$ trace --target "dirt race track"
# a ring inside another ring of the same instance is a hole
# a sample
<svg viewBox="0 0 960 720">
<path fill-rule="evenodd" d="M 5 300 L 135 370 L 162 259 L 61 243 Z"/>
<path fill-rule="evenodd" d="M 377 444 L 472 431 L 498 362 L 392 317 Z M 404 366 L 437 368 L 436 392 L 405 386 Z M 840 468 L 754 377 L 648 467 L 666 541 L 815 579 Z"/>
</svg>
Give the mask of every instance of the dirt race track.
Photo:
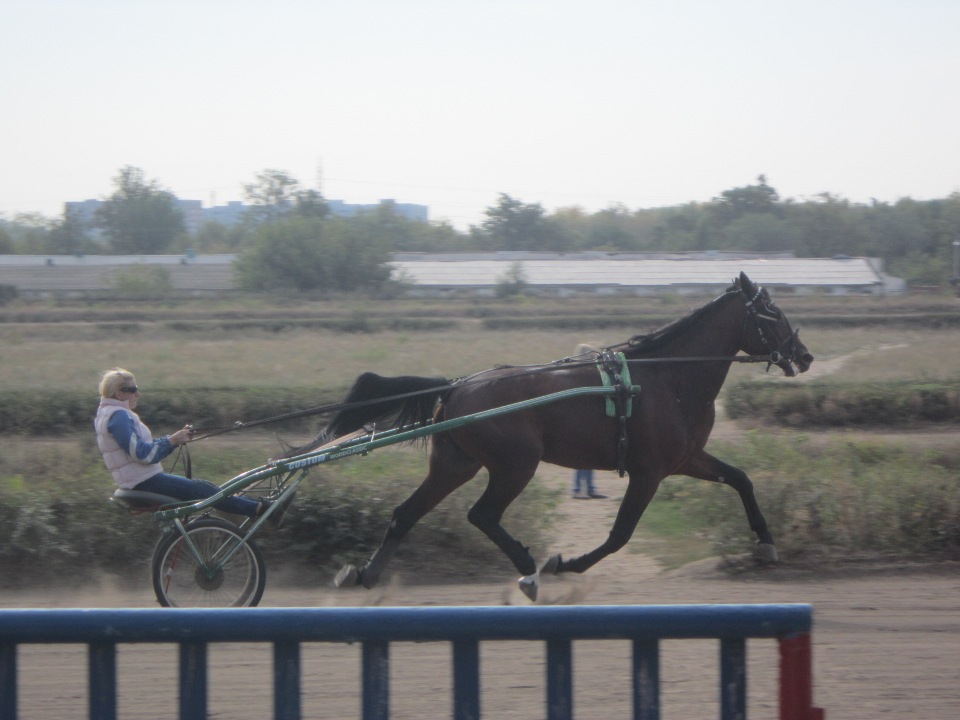
<svg viewBox="0 0 960 720">
<path fill-rule="evenodd" d="M 815 701 L 831 720 L 870 720 L 881 717 L 942 720 L 960 717 L 960 566 L 862 568 L 853 563 L 847 570 L 818 576 L 784 567 L 731 577 L 718 571 L 716 561 L 706 561 L 666 573 L 648 558 L 625 549 L 582 576 L 546 578 L 539 601 L 550 604 L 811 603 L 814 608 Z M 496 584 L 413 584 L 398 573 L 373 590 L 292 589 L 270 581 L 261 606 L 440 605 L 527 604 L 508 577 Z M 70 646 L 21 647 L 18 656 L 21 720 L 59 720 L 86 717 L 86 648 Z M 484 718 L 525 720 L 544 717 L 545 652 L 541 643 L 489 642 L 481 645 L 482 707 Z M 229 644 L 210 647 L 209 706 L 211 718 L 263 720 L 272 716 L 272 660 L 271 647 Z M 452 679 L 450 649 L 446 643 L 391 644 L 391 717 L 414 720 L 450 717 Z M 715 641 L 664 641 L 661 646 L 661 704 L 663 720 L 717 718 L 719 644 Z M 631 718 L 630 647 L 625 641 L 574 642 L 575 716 L 580 720 Z M 120 718 L 164 720 L 177 717 L 177 648 L 172 646 L 119 646 Z M 303 718 L 360 718 L 360 650 L 357 645 L 303 645 Z M 554 549 L 567 555 L 588 550 L 604 539 L 624 483 L 614 475 L 600 474 L 597 481 L 610 500 L 568 501 L 564 537 L 570 539 Z M 151 607 L 155 604 L 149 588 L 135 593 L 102 588 L 96 591 L 0 595 L 0 607 Z M 773 640 L 748 641 L 748 718 L 757 719 L 777 717 L 778 648 Z M 566 471 L 556 472 L 553 479 L 565 483 Z"/>
</svg>

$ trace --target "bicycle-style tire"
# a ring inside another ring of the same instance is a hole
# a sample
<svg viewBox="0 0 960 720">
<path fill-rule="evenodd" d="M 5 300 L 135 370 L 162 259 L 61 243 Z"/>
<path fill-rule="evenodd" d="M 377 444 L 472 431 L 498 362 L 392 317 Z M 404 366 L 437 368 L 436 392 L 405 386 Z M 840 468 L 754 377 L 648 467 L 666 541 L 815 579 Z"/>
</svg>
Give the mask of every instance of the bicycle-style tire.
<svg viewBox="0 0 960 720">
<path fill-rule="evenodd" d="M 154 551 L 152 566 L 152 576 L 155 593 L 161 606 L 186 608 L 213 607 L 252 607 L 258 604 L 265 589 L 266 577 L 266 566 L 261 550 L 253 541 L 242 542 L 244 535 L 236 525 L 218 518 L 203 518 L 185 525 L 186 533 L 208 566 L 215 566 L 218 556 L 241 543 L 240 547 L 224 567 L 211 576 L 205 570 L 179 532 L 173 532 L 161 538 Z"/>
</svg>

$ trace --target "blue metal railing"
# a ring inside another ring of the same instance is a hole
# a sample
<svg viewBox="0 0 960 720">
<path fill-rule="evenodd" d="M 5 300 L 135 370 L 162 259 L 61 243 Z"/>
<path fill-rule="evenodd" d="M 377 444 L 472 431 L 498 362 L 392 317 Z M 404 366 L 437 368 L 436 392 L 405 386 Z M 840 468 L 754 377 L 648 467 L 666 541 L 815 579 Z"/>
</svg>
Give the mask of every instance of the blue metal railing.
<svg viewBox="0 0 960 720">
<path fill-rule="evenodd" d="M 17 646 L 23 644 L 77 643 L 89 645 L 89 718 L 113 720 L 117 717 L 116 645 L 126 643 L 177 643 L 180 647 L 180 719 L 193 720 L 207 717 L 207 647 L 208 643 L 263 642 L 274 645 L 274 717 L 278 720 L 298 720 L 301 716 L 300 644 L 306 642 L 346 642 L 362 644 L 362 720 L 389 719 L 389 644 L 402 641 L 448 641 L 453 647 L 453 698 L 451 718 L 480 718 L 479 641 L 514 640 L 545 641 L 547 649 L 546 700 L 548 720 L 573 719 L 572 641 L 588 639 L 624 639 L 633 641 L 633 717 L 637 720 L 659 720 L 659 640 L 669 639 L 717 638 L 721 647 L 720 717 L 725 720 L 746 717 L 746 638 L 775 638 L 781 641 L 781 719 L 806 720 L 823 717 L 812 705 L 809 640 L 813 614 L 810 605 L 781 604 L 777 605 L 568 606 L 477 607 L 251 608 L 191 610 L 150 609 L 0 610 L 0 720 L 17 720 Z"/>
</svg>

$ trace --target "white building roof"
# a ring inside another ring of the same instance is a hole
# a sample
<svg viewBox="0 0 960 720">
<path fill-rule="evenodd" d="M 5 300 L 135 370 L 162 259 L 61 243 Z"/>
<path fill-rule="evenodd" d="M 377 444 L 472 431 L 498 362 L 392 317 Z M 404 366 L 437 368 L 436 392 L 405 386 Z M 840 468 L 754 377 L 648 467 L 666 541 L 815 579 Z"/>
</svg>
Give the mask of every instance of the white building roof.
<svg viewBox="0 0 960 720">
<path fill-rule="evenodd" d="M 124 256 L 102 255 L 0 255 L 0 284 L 12 284 L 24 291 L 43 292 L 85 292 L 111 290 L 114 286 L 115 274 L 138 265 L 161 266 L 167 269 L 173 288 L 183 291 L 219 291 L 235 289 L 235 284 L 231 264 L 235 255 L 222 254 L 193 256 L 173 255 L 134 255 Z"/>
<path fill-rule="evenodd" d="M 770 286 L 864 289 L 883 285 L 884 279 L 869 258 L 718 257 L 645 257 L 635 254 L 584 253 L 579 254 L 521 253 L 438 254 L 397 254 L 392 264 L 402 279 L 424 288 L 491 288 L 508 279 L 514 267 L 519 268 L 523 281 L 532 286 L 559 287 L 651 288 L 723 288 L 743 270 L 753 281 Z M 166 266 L 175 289 L 214 291 L 236 289 L 231 265 L 235 254 L 185 256 L 180 255 L 82 256 L 0 255 L 0 284 L 11 284 L 27 291 L 86 291 L 111 289 L 116 271 L 136 265 Z"/>
<path fill-rule="evenodd" d="M 711 285 L 726 285 L 743 270 L 754 281 L 762 284 L 785 286 L 871 286 L 883 283 L 880 276 L 867 258 L 824 259 L 819 258 L 665 259 L 620 259 L 613 255 L 610 259 L 544 259 L 539 257 L 513 260 L 439 259 L 432 255 L 430 259 L 395 261 L 392 265 L 408 280 L 418 286 L 447 287 L 493 286 L 505 280 L 514 267 L 519 268 L 524 281 L 530 285 L 654 287 Z"/>
</svg>

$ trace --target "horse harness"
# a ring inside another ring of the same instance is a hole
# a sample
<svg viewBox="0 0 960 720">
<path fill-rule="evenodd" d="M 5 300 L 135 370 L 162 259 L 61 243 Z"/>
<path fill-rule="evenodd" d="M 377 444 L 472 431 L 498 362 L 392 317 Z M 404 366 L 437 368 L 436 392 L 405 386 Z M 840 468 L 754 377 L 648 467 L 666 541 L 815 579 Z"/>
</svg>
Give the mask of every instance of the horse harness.
<svg viewBox="0 0 960 720">
<path fill-rule="evenodd" d="M 617 467 L 621 478 L 625 473 L 625 459 L 628 445 L 626 423 L 632 414 L 633 400 L 640 392 L 640 386 L 632 384 L 628 362 L 639 363 L 701 362 L 711 360 L 727 360 L 745 362 L 767 362 L 767 370 L 784 357 L 795 362 L 799 329 L 793 330 L 770 351 L 771 343 L 767 338 L 760 320 L 777 323 L 779 311 L 770 299 L 765 296 L 763 287 L 758 287 L 757 293 L 751 298 L 742 288 L 738 291 L 744 299 L 748 311 L 744 323 L 752 317 L 762 344 L 769 351 L 768 355 L 758 356 L 659 358 L 635 359 L 628 361 L 623 353 L 609 349 L 598 351 L 594 361 L 604 386 L 616 388 L 613 395 L 605 400 L 607 416 L 618 418 Z M 383 398 L 351 403 L 337 403 L 247 422 L 236 421 L 231 425 L 202 429 L 203 434 L 197 440 L 228 432 L 290 419 L 334 412 L 383 402 Z M 546 365 L 520 366 L 529 368 L 527 372 L 547 372 L 563 368 L 576 359 L 567 357 Z M 467 384 L 490 370 L 485 370 L 452 381 L 452 385 Z M 391 398 L 395 400 L 435 392 L 431 389 L 413 391 Z M 781 350 L 786 344 L 789 355 L 784 356 Z M 497 365 L 492 370 L 517 366 Z M 189 456 L 185 461 L 189 477 Z"/>
<path fill-rule="evenodd" d="M 632 413 L 634 397 L 639 394 L 640 387 L 632 384 L 628 363 L 624 354 L 607 349 L 598 352 L 596 363 L 604 387 L 612 387 L 615 391 L 611 397 L 605 398 L 607 417 L 616 417 L 618 421 L 617 467 L 620 478 L 624 476 L 628 441 L 626 424 Z"/>
<path fill-rule="evenodd" d="M 606 415 L 618 419 L 617 467 L 620 478 L 624 476 L 628 441 L 626 424 L 632 413 L 634 397 L 639 396 L 640 386 L 632 383 L 628 362 L 624 353 L 607 349 L 597 352 L 596 365 L 604 387 L 613 387 L 615 391 L 612 397 L 606 398 Z M 772 349 L 761 320 L 773 323 L 779 321 L 777 309 L 765 294 L 762 286 L 758 286 L 757 293 L 751 298 L 741 288 L 740 293 L 745 299 L 748 314 L 745 320 L 753 318 L 760 340 L 765 349 L 769 351 L 767 369 L 784 357 L 781 348 L 788 344 L 787 350 L 790 354 L 786 356 L 793 362 L 797 353 L 796 342 L 800 329 L 793 330 Z"/>
</svg>

